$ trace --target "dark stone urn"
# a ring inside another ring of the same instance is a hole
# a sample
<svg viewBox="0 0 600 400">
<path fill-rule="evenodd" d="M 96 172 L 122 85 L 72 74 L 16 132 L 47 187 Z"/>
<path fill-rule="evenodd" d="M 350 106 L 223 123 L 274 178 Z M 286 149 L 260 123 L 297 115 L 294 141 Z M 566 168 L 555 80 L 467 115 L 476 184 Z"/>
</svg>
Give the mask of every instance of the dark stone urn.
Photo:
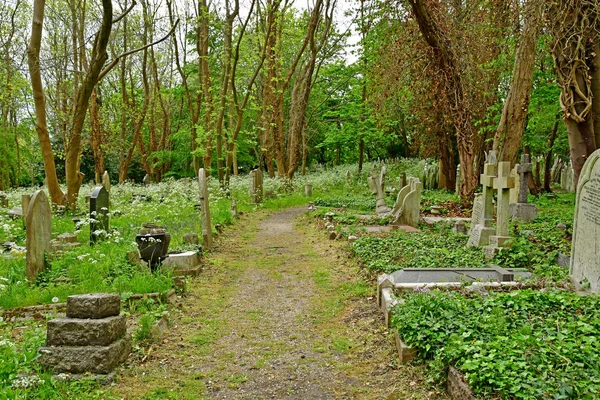
<svg viewBox="0 0 600 400">
<path fill-rule="evenodd" d="M 157 268 L 160 263 L 166 256 L 170 242 L 170 236 L 165 227 L 150 223 L 142 224 L 142 228 L 139 235 L 136 235 L 136 241 L 140 254 L 141 259 L 147 262 L 153 272 Z"/>
</svg>

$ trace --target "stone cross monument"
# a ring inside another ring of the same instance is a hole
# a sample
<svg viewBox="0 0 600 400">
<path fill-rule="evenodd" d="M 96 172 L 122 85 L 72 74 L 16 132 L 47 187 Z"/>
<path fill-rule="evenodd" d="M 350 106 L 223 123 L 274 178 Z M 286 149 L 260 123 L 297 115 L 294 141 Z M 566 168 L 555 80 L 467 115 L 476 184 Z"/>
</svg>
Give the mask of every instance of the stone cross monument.
<svg viewBox="0 0 600 400">
<path fill-rule="evenodd" d="M 517 169 L 519 175 L 518 202 L 510 205 L 510 214 L 512 219 L 519 220 L 525 222 L 530 222 L 537 217 L 537 208 L 535 204 L 528 204 L 528 198 L 529 188 L 528 184 L 532 171 L 532 164 L 530 161 L 530 156 L 527 154 L 523 154 L 521 161 Z"/>
<path fill-rule="evenodd" d="M 498 248 L 506 247 L 506 241 L 510 239 L 509 234 L 509 218 L 510 190 L 514 185 L 514 180 L 510 175 L 510 162 L 498 162 L 498 176 L 493 179 L 493 187 L 497 192 L 497 221 L 496 234 L 489 238 L 489 245 L 484 247 L 484 252 L 489 259 L 493 258 Z"/>
</svg>

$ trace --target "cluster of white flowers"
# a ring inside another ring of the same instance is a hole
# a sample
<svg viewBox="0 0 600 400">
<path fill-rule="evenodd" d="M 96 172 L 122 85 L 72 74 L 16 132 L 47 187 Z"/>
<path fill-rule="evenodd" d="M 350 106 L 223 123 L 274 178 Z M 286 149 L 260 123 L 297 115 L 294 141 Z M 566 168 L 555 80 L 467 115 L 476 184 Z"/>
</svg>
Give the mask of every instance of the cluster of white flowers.
<svg viewBox="0 0 600 400">
<path fill-rule="evenodd" d="M 24 389 L 31 388 L 44 383 L 44 380 L 40 378 L 36 375 L 31 375 L 27 376 L 20 376 L 13 380 L 12 385 L 11 385 L 13 389 Z"/>
<path fill-rule="evenodd" d="M 9 340 L 7 339 L 0 339 L 0 347 L 15 347 L 15 344 Z"/>
</svg>

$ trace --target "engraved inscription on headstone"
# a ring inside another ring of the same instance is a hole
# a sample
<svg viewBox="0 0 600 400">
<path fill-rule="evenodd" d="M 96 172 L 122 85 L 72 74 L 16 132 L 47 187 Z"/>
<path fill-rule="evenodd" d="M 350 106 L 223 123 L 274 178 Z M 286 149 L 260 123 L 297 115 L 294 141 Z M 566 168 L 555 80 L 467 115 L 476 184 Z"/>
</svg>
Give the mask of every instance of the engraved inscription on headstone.
<svg viewBox="0 0 600 400">
<path fill-rule="evenodd" d="M 571 279 L 578 288 L 599 292 L 600 288 L 600 163 L 600 150 L 596 150 L 593 154 L 589 156 L 581 172 L 578 185 L 573 230 L 573 235 L 571 255 L 571 267 L 570 271 Z"/>
</svg>

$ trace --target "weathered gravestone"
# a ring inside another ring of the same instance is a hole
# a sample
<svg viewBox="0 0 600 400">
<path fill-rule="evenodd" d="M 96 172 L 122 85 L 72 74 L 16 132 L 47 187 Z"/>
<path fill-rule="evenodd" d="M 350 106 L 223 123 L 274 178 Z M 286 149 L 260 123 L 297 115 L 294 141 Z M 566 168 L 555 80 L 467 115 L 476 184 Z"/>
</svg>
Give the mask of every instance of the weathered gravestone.
<svg viewBox="0 0 600 400">
<path fill-rule="evenodd" d="M 519 171 L 520 165 L 521 164 L 515 164 L 515 165 L 511 171 L 510 175 L 513 179 L 515 184 L 513 188 L 510 189 L 510 204 L 514 204 L 519 202 L 520 179 Z"/>
<path fill-rule="evenodd" d="M 312 197 L 312 188 L 313 190 L 312 184 L 306 184 L 305 187 L 305 197 Z"/>
<path fill-rule="evenodd" d="M 460 168 L 460 164 L 458 164 L 456 168 L 456 172 L 455 189 L 455 193 L 458 195 L 460 195 L 460 188 L 462 184 L 462 176 Z"/>
<path fill-rule="evenodd" d="M 497 175 L 497 164 L 495 154 L 491 151 L 484 167 L 484 172 L 480 177 L 480 181 L 483 188 L 483 192 L 479 199 L 476 197 L 472 213 L 472 218 L 469 239 L 467 243 L 467 247 L 477 246 L 478 247 L 489 244 L 489 238 L 496 232 L 492 227 L 493 205 L 493 189 L 494 179 Z"/>
<path fill-rule="evenodd" d="M 27 213 L 31 199 L 32 196 L 30 195 L 25 194 L 24 196 L 23 194 L 21 198 L 22 202 L 22 210 L 24 215 L 27 215 Z"/>
<path fill-rule="evenodd" d="M 92 245 L 104 236 L 105 236 L 109 229 L 109 194 L 104 186 L 99 186 L 95 188 L 90 197 L 90 245 Z"/>
<path fill-rule="evenodd" d="M 110 178 L 108 172 L 108 171 L 105 170 L 103 175 L 102 178 L 102 184 L 109 193 L 110 191 Z"/>
<path fill-rule="evenodd" d="M 600 160 L 600 150 L 596 150 L 587 159 L 582 169 L 577 187 L 577 192 L 573 230 L 570 273 L 571 279 L 579 289 L 588 289 L 595 292 L 600 292 Z"/>
<path fill-rule="evenodd" d="M 376 213 L 380 215 L 386 214 L 390 212 L 390 208 L 386 206 L 385 201 L 385 193 L 379 177 L 376 176 L 372 178 L 375 187 L 376 193 Z M 385 170 L 384 172 L 385 167 L 383 167 L 381 176 L 385 179 Z"/>
<path fill-rule="evenodd" d="M 375 169 L 373 169 L 367 179 L 369 187 L 369 189 L 372 195 L 376 195 L 377 193 L 377 188 L 375 183 L 377 178 L 377 170 Z"/>
<path fill-rule="evenodd" d="M 66 318 L 53 319 L 48 322 L 46 346 L 39 348 L 39 361 L 42 365 L 56 373 L 71 373 L 80 374 L 84 373 L 105 374 L 111 373 L 117 366 L 125 361 L 131 351 L 131 344 L 126 327 L 126 316 L 120 314 L 120 295 L 95 293 L 71 296 L 67 298 Z"/>
<path fill-rule="evenodd" d="M 419 179 L 410 177 L 409 180 L 409 184 L 400 190 L 392 212 L 395 218 L 393 224 L 410 226 L 415 228 L 418 227 L 420 212 L 420 198 L 423 186 Z"/>
<path fill-rule="evenodd" d="M 535 204 L 528 203 L 528 198 L 529 188 L 528 184 L 532 171 L 532 163 L 530 162 L 530 158 L 528 154 L 523 154 L 520 165 L 519 163 L 517 169 L 519 178 L 515 182 L 514 188 L 518 186 L 518 202 L 510 204 L 510 212 L 511 218 L 525 222 L 532 222 L 537 216 L 537 208 Z M 515 188 L 510 190 L 513 192 Z"/>
<path fill-rule="evenodd" d="M 205 249 L 209 250 L 212 246 L 213 239 L 212 238 L 212 229 L 210 212 L 209 203 L 209 197 L 207 181 L 205 170 L 201 168 L 198 175 L 199 187 L 200 204 L 202 221 L 202 226 L 203 244 Z"/>
<path fill-rule="evenodd" d="M 31 199 L 27 213 L 25 217 L 26 227 L 26 245 L 27 249 L 26 256 L 26 273 L 28 281 L 33 283 L 37 277 L 38 273 L 42 271 L 45 267 L 45 254 L 51 251 L 51 244 L 52 222 L 50 205 L 47 196 L 43 191 L 40 190 L 35 192 Z"/>
<path fill-rule="evenodd" d="M 514 186 L 514 182 L 510 175 L 510 162 L 498 162 L 498 176 L 493 179 L 493 188 L 497 190 L 497 213 L 496 234 L 489 237 L 489 245 L 484 247 L 484 253 L 488 259 L 493 258 L 497 250 L 503 247 L 508 247 L 506 242 L 510 239 L 509 232 L 509 224 L 510 214 L 509 209 L 510 205 L 509 201 L 510 195 L 509 190 Z"/>
<path fill-rule="evenodd" d="M 232 218 L 234 219 L 238 218 L 238 212 L 237 203 L 235 199 L 233 199 L 231 203 L 230 212 Z"/>
</svg>

